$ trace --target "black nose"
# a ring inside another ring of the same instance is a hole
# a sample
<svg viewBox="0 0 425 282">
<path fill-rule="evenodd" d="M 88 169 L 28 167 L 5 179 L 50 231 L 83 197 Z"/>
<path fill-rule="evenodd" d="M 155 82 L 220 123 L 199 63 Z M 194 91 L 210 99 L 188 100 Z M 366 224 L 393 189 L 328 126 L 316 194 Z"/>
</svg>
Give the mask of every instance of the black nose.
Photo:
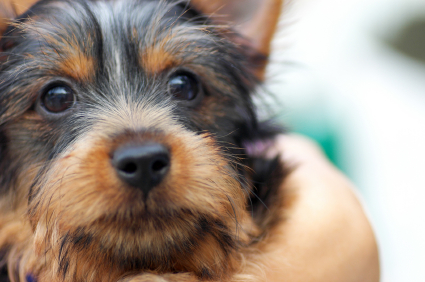
<svg viewBox="0 0 425 282">
<path fill-rule="evenodd" d="M 146 194 L 162 181 L 169 169 L 170 165 L 170 155 L 168 149 L 162 145 L 157 143 L 146 143 L 140 145 L 124 146 L 116 150 L 113 155 L 112 162 L 120 178 L 127 183 L 134 187 L 142 190 Z"/>
</svg>

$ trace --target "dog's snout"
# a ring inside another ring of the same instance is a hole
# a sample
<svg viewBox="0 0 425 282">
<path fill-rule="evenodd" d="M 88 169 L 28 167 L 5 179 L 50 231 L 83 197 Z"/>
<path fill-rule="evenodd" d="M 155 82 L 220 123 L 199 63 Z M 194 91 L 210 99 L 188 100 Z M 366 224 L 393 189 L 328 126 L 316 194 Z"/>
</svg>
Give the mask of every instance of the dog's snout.
<svg viewBox="0 0 425 282">
<path fill-rule="evenodd" d="M 140 145 L 124 146 L 119 148 L 114 152 L 112 160 L 114 166 L 120 178 L 125 182 L 133 187 L 141 189 L 145 194 L 145 195 L 162 181 L 168 172 L 170 165 L 170 154 L 167 148 L 161 144 L 157 143 L 145 143 Z"/>
</svg>

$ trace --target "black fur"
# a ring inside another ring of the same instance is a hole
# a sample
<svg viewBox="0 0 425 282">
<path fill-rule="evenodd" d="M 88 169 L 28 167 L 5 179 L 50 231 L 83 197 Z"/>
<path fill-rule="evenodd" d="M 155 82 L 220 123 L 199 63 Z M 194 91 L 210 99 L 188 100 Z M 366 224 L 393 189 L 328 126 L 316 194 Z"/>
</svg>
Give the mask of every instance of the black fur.
<svg viewBox="0 0 425 282">
<path fill-rule="evenodd" d="M 267 160 L 259 156 L 251 156 L 246 148 L 271 139 L 282 130 L 258 121 L 252 99 L 259 82 L 251 71 L 265 59 L 248 46 L 234 44 L 230 39 L 238 35 L 221 27 L 215 27 L 208 18 L 190 7 L 186 1 L 174 1 L 162 2 L 150 0 L 129 1 L 124 5 L 114 6 L 113 1 L 57 0 L 42 0 L 21 16 L 7 30 L 0 43 L 0 192 L 4 193 L 17 188 L 16 180 L 28 163 L 36 163 L 41 165 L 38 175 L 33 181 L 33 187 L 40 187 L 39 182 L 54 160 L 80 136 L 89 131 L 100 121 L 95 116 L 114 106 L 116 94 L 123 95 L 136 103 L 147 99 L 154 104 L 164 104 L 172 106 L 172 116 L 187 129 L 200 134 L 208 132 L 220 143 L 222 152 L 235 166 L 249 196 L 254 219 L 260 226 L 269 206 L 273 204 L 284 172 L 278 159 Z M 200 110 L 200 106 L 176 100 L 168 95 L 166 85 L 170 73 L 189 69 L 199 78 L 206 99 L 221 102 L 212 110 L 210 120 L 206 121 L 205 112 Z M 180 40 L 173 43 L 184 47 L 175 55 L 182 61 L 191 62 L 176 69 L 166 69 L 154 76 L 141 66 L 138 59 L 142 50 L 156 44 L 159 39 L 166 38 L 170 32 L 174 32 Z M 74 109 L 61 116 L 53 116 L 40 111 L 39 98 L 46 87 L 57 82 L 68 83 L 77 94 L 78 103 Z M 225 253 L 239 247 L 221 222 L 200 217 L 190 242 L 168 246 L 176 253 L 189 253 L 205 235 L 213 235 Z M 57 62 L 67 57 L 66 45 L 76 46 L 83 55 L 92 60 L 94 69 L 89 81 L 77 81 L 61 73 L 57 66 Z M 79 229 L 62 237 L 59 258 L 60 272 L 65 276 L 68 270 L 67 249 L 70 245 L 83 249 L 92 244 L 94 235 Z M 122 263 L 131 270 L 135 268 L 144 269 L 154 265 L 153 255 L 149 257 L 130 258 Z M 212 77 L 195 73 L 198 67 L 216 75 Z M 26 120 L 21 118 L 26 115 L 40 115 L 41 119 Z M 202 278 L 212 278 L 207 268 L 202 270 Z M 29 203 L 40 190 L 29 191 Z M 25 132 L 21 133 L 15 124 L 25 125 Z M 190 34 L 184 32 L 182 27 L 191 28 Z M 17 153 L 11 147 L 23 149 Z M 52 44 L 52 40 L 63 44 Z"/>
</svg>

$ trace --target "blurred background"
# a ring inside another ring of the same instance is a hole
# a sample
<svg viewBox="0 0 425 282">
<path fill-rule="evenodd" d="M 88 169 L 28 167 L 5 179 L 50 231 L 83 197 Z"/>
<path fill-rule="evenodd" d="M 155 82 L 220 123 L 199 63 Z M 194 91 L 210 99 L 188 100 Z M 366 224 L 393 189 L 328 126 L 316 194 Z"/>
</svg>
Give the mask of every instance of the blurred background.
<svg viewBox="0 0 425 282">
<path fill-rule="evenodd" d="M 278 37 L 274 44 L 275 48 L 268 74 L 268 88 L 277 98 L 279 102 L 275 110 L 278 119 L 284 122 L 293 131 L 305 134 L 319 142 L 333 162 L 351 178 L 358 188 L 379 240 L 382 266 L 382 282 L 425 281 L 425 145 L 425 0 L 292 0 L 287 5 Z"/>
</svg>

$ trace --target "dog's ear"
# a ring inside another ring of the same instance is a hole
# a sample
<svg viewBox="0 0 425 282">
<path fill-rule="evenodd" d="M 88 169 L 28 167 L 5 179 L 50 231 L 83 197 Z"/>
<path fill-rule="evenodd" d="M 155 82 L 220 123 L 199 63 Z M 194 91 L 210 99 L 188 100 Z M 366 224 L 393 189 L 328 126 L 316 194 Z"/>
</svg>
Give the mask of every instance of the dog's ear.
<svg viewBox="0 0 425 282">
<path fill-rule="evenodd" d="M 16 16 L 15 10 L 14 9 L 12 5 L 3 0 L 0 0 L 0 43 L 0 65 L 2 61 L 4 61 L 5 57 L 3 53 L 4 52 L 6 48 L 4 40 L 1 40 L 8 27 L 12 21 Z"/>
<path fill-rule="evenodd" d="M 17 16 L 24 12 L 36 2 L 38 0 L 0 0 L 0 39 L 8 26 L 9 22 Z"/>
<path fill-rule="evenodd" d="M 0 39 L 6 30 L 11 19 L 15 18 L 14 17 L 13 9 L 3 1 L 0 0 Z"/>
<path fill-rule="evenodd" d="M 214 22 L 230 24 L 247 42 L 248 46 L 264 58 L 262 62 L 258 62 L 254 72 L 258 79 L 263 80 L 265 68 L 270 51 L 270 44 L 276 29 L 284 0 L 191 0 L 193 7 L 205 14 L 209 15 Z"/>
<path fill-rule="evenodd" d="M 24 12 L 28 10 L 37 0 L 0 0 L 0 41 L 7 29 L 14 20 L 15 19 Z M 0 47 L 0 63 L 5 57 L 2 53 L 12 44 L 6 40 L 2 40 Z"/>
</svg>

